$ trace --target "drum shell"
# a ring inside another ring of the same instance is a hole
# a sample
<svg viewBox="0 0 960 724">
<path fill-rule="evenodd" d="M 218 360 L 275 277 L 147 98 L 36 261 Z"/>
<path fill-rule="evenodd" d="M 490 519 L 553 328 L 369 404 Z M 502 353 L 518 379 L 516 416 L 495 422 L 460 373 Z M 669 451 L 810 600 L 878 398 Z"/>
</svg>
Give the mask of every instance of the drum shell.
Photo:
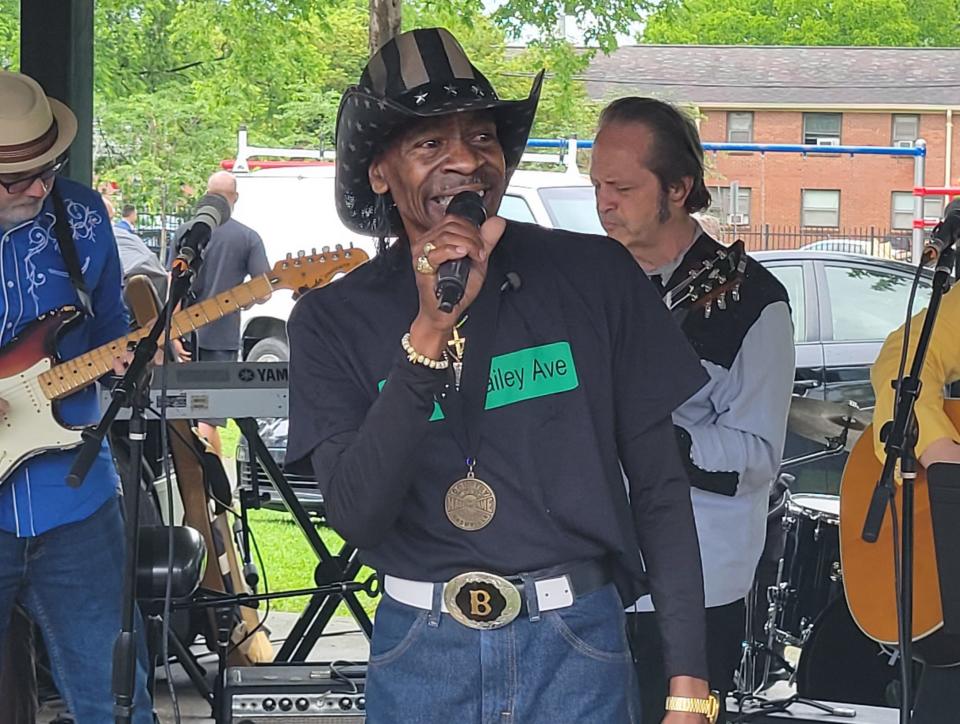
<svg viewBox="0 0 960 724">
<path fill-rule="evenodd" d="M 781 621 L 782 629 L 800 638 L 832 601 L 842 597 L 842 582 L 839 564 L 839 500 L 838 496 L 797 494 L 791 497 L 784 520 L 786 543 L 784 550 L 782 579 L 788 583 L 790 594 L 787 599 Z"/>
</svg>

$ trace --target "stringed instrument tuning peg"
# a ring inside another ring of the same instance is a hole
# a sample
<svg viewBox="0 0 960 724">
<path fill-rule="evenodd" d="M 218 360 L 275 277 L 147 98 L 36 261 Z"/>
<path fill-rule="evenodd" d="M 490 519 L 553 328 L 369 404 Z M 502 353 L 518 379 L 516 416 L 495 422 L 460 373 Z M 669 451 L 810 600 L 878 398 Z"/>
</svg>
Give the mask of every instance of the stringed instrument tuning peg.
<svg viewBox="0 0 960 724">
<path fill-rule="evenodd" d="M 717 299 L 717 305 L 720 310 L 725 310 L 727 306 L 726 301 L 726 292 L 722 292 Z"/>
<path fill-rule="evenodd" d="M 712 308 L 713 304 L 712 301 L 706 304 L 704 308 L 704 318 L 709 319 L 712 314 Z"/>
<path fill-rule="evenodd" d="M 740 302 L 740 284 L 736 284 L 731 291 L 731 295 L 734 302 Z"/>
</svg>

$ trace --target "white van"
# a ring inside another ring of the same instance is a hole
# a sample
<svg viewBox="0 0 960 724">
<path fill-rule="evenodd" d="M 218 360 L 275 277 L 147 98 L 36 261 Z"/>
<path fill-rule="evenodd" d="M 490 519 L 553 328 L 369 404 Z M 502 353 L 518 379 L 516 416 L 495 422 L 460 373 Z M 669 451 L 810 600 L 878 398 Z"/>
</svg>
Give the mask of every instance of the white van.
<svg viewBox="0 0 960 724">
<path fill-rule="evenodd" d="M 263 239 L 270 265 L 290 254 L 339 244 L 361 248 L 372 258 L 375 253 L 376 239 L 350 232 L 340 221 L 334 205 L 334 163 L 273 162 L 251 171 L 245 171 L 246 162 L 233 165 L 240 194 L 232 216 L 257 231 Z M 595 207 L 593 190 L 588 178 L 574 169 L 560 172 L 518 170 L 512 178 L 500 208 L 500 215 L 513 220 L 538 223 L 546 227 L 604 234 Z M 241 313 L 242 351 L 244 358 L 256 361 L 282 361 L 289 358 L 285 324 L 293 305 L 292 292 L 282 290 L 273 294 L 269 301 Z"/>
</svg>

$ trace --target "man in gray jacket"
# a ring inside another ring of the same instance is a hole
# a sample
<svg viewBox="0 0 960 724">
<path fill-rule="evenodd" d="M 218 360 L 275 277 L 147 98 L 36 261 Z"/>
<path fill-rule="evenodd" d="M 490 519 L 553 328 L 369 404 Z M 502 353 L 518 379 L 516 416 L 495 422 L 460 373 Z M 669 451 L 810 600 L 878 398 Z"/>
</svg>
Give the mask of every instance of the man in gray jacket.
<svg viewBox="0 0 960 724">
<path fill-rule="evenodd" d="M 161 300 L 166 298 L 169 276 L 157 257 L 135 231 L 129 219 L 136 219 L 136 210 L 131 206 L 126 206 L 123 211 L 133 210 L 133 214 L 127 214 L 122 218 L 114 223 L 113 229 L 119 251 L 124 281 L 124 287 L 131 277 L 140 274 L 146 275 L 153 284 Z M 104 201 L 112 218 L 114 209 L 105 195 Z"/>
</svg>

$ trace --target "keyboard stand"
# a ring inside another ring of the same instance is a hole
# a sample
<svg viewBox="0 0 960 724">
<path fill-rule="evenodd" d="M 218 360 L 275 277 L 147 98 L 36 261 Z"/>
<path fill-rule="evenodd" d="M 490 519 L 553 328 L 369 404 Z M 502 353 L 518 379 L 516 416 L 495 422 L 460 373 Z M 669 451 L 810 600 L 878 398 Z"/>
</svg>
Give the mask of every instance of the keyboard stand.
<svg viewBox="0 0 960 724">
<path fill-rule="evenodd" d="M 361 568 L 357 550 L 345 542 L 337 555 L 333 555 L 322 539 L 313 522 L 260 437 L 256 418 L 234 418 L 247 441 L 253 468 L 253 479 L 256 480 L 256 463 L 260 464 L 308 542 L 318 560 L 314 576 L 316 585 L 321 586 L 326 584 L 355 579 Z M 314 594 L 274 659 L 279 662 L 306 661 L 314 645 L 333 616 L 341 598 L 369 641 L 374 626 L 357 598 L 355 591 L 341 594 Z"/>
</svg>

